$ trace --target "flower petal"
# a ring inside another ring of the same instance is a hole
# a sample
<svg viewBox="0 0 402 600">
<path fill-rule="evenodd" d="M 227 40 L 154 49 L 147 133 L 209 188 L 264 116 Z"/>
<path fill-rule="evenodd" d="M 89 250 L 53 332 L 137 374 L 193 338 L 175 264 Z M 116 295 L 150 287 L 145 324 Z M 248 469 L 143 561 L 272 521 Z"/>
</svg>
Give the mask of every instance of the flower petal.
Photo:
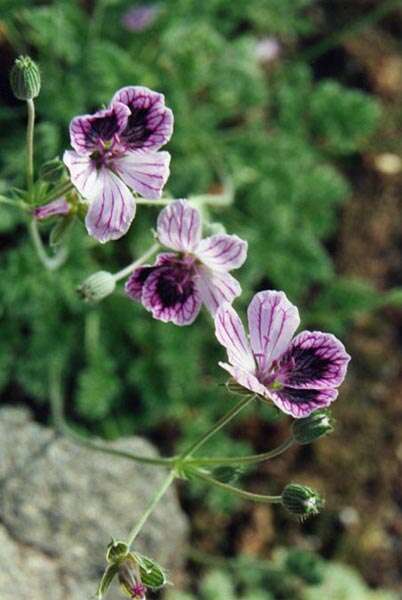
<svg viewBox="0 0 402 600">
<path fill-rule="evenodd" d="M 241 267 L 245 261 L 247 256 L 247 242 L 243 240 L 236 235 L 217 234 L 201 240 L 196 250 L 196 256 L 206 265 L 212 269 L 220 271 L 228 271 Z"/>
<path fill-rule="evenodd" d="M 104 168 L 99 171 L 98 177 L 101 191 L 96 199 L 92 201 L 87 214 L 85 222 L 89 234 L 102 243 L 122 237 L 128 230 L 135 215 L 136 208 L 134 199 L 130 191 L 126 186 L 115 174 Z"/>
<path fill-rule="evenodd" d="M 214 315 L 221 304 L 225 302 L 232 303 L 234 299 L 241 294 L 241 287 L 237 280 L 227 272 L 214 271 L 205 266 L 198 266 L 197 271 L 198 277 L 196 281 L 202 300 L 212 315 Z"/>
<path fill-rule="evenodd" d="M 98 111 L 91 115 L 89 114 L 76 117 L 70 122 L 70 138 L 72 147 L 80 154 L 85 155 L 90 154 L 97 149 L 102 149 L 105 142 L 109 142 L 126 127 L 130 112 L 129 108 L 124 104 L 117 102 L 108 109 Z"/>
<path fill-rule="evenodd" d="M 345 378 L 347 367 L 350 358 L 341 342 L 333 334 L 305 331 L 295 337 L 285 354 L 280 359 L 281 370 L 284 369 L 280 379 L 286 386 L 299 389 L 311 388 L 318 389 L 334 388 L 339 386 Z"/>
<path fill-rule="evenodd" d="M 149 29 L 160 14 L 161 8 L 159 4 L 153 4 L 149 5 L 141 5 L 132 7 L 123 15 L 122 22 L 126 29 L 133 32 L 141 32 Z"/>
<path fill-rule="evenodd" d="M 219 342 L 226 348 L 229 361 L 233 366 L 238 367 L 247 372 L 253 374 L 255 373 L 255 362 L 241 321 L 238 315 L 229 303 L 224 303 L 218 309 L 215 316 L 215 334 Z"/>
<path fill-rule="evenodd" d="M 220 366 L 228 372 L 238 384 L 256 394 L 261 396 L 265 396 L 266 390 L 265 386 L 261 384 L 255 376 L 249 372 L 241 368 L 241 367 L 229 365 L 228 363 L 219 362 L 219 366 Z"/>
<path fill-rule="evenodd" d="M 92 200 L 99 196 L 101 189 L 101 180 L 99 177 L 99 172 L 94 161 L 88 156 L 83 156 L 74 151 L 64 151 L 63 160 L 69 171 L 71 181 L 83 197 L 88 200 Z"/>
<path fill-rule="evenodd" d="M 173 112 L 165 106 L 165 100 L 164 95 L 153 91 L 148 88 L 139 86 L 129 86 L 121 89 L 115 94 L 112 100 L 112 105 L 116 102 L 123 103 L 129 108 L 131 113 L 128 119 L 127 126 L 121 136 L 121 141 L 127 144 L 130 149 L 140 149 L 157 150 L 167 143 L 171 137 L 173 130 Z"/>
<path fill-rule="evenodd" d="M 251 347 L 261 373 L 266 373 L 274 360 L 286 351 L 292 337 L 300 322 L 298 310 L 287 298 L 284 292 L 272 291 L 264 291 L 256 294 L 252 300 L 248 308 L 248 317 Z"/>
<path fill-rule="evenodd" d="M 112 166 L 113 169 L 129 187 L 142 196 L 149 199 L 156 199 L 161 197 L 162 191 L 170 173 L 169 166 L 171 158 L 169 152 L 145 152 L 137 150 L 138 151 L 129 151 L 117 158 L 113 159 Z"/>
<path fill-rule="evenodd" d="M 143 288 L 141 299 L 144 307 L 152 313 L 154 318 L 158 319 L 164 322 L 172 322 L 179 326 L 189 325 L 196 319 L 201 307 L 201 300 L 195 287 L 194 282 L 190 279 L 183 283 L 182 276 L 179 269 L 173 267 L 161 266 L 156 268 L 146 279 Z"/>
<path fill-rule="evenodd" d="M 329 406 L 336 398 L 338 394 L 337 389 L 296 389 L 285 387 L 278 391 L 270 391 L 269 396 L 277 407 L 284 412 L 296 418 L 304 418 L 316 410 Z"/>
<path fill-rule="evenodd" d="M 191 206 L 186 200 L 179 200 L 170 204 L 160 212 L 157 221 L 157 232 L 159 240 L 163 245 L 180 252 L 190 252 L 196 248 L 201 238 L 201 220 L 199 211 Z"/>
</svg>

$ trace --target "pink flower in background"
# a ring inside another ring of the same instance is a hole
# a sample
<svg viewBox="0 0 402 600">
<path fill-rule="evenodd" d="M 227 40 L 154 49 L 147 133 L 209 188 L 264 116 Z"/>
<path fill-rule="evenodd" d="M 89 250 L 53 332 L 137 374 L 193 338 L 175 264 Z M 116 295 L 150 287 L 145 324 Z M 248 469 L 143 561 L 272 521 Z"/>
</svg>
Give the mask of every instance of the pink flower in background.
<svg viewBox="0 0 402 600">
<path fill-rule="evenodd" d="M 222 302 L 230 302 L 242 292 L 238 281 L 228 272 L 242 266 L 247 256 L 247 243 L 235 235 L 217 234 L 201 239 L 201 219 L 199 211 L 184 200 L 178 200 L 167 206 L 159 215 L 157 223 L 157 234 L 161 244 L 175 251 L 174 253 L 164 253 L 159 255 L 154 265 L 141 267 L 134 271 L 125 286 L 126 292 L 132 299 L 142 302 L 143 306 L 153 314 L 154 318 L 180 325 L 190 325 L 197 316 L 203 303 L 213 315 Z"/>
<path fill-rule="evenodd" d="M 255 295 L 248 308 L 249 340 L 247 338 L 239 316 L 229 304 L 222 304 L 215 315 L 216 336 L 218 340 L 227 350 L 229 363 L 219 363 L 241 386 L 262 397 L 270 400 L 284 412 L 296 418 L 306 417 L 313 411 L 330 405 L 336 398 L 338 393 L 337 389 L 344 379 L 350 358 L 341 342 L 334 336 L 328 333 L 304 331 L 292 338 L 300 322 L 298 310 L 287 298 L 283 292 L 271 291 L 263 291 Z"/>
<path fill-rule="evenodd" d="M 170 140 L 173 129 L 173 112 L 165 106 L 164 96 L 144 87 L 132 86 L 123 88 L 116 93 L 112 100 L 109 108 L 99 111 L 92 115 L 85 115 L 74 118 L 70 125 L 71 144 L 75 150 L 65 152 L 63 159 L 70 173 L 71 181 L 90 206 L 86 218 L 86 226 L 89 233 L 102 243 L 122 237 L 127 231 L 135 215 L 136 206 L 132 191 L 150 199 L 159 198 L 169 175 L 170 153 L 157 151 Z"/>
<path fill-rule="evenodd" d="M 273 37 L 266 37 L 259 40 L 256 45 L 255 50 L 255 54 L 258 61 L 262 63 L 268 63 L 273 61 L 280 55 L 281 47 L 277 39 Z"/>
<path fill-rule="evenodd" d="M 161 6 L 158 4 L 151 4 L 147 5 L 143 5 L 135 6 L 129 9 L 122 17 L 122 23 L 127 30 L 134 32 L 141 32 L 146 30 L 152 26 L 152 25 L 158 17 L 161 11 Z"/>
<path fill-rule="evenodd" d="M 67 215 L 70 211 L 70 207 L 67 201 L 62 197 L 46 204 L 41 206 L 36 207 L 33 212 L 34 217 L 38 220 L 44 220 L 50 217 L 57 215 Z"/>
</svg>

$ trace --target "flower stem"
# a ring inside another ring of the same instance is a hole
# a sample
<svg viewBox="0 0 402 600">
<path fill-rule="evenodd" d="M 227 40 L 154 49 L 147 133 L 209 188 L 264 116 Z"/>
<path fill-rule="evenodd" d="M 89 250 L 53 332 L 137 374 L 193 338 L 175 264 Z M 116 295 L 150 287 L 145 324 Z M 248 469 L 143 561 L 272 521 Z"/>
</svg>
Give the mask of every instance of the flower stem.
<svg viewBox="0 0 402 600">
<path fill-rule="evenodd" d="M 143 527 L 149 517 L 152 513 L 159 502 L 167 491 L 170 486 L 173 482 L 175 478 L 175 474 L 174 470 L 171 470 L 168 475 L 163 481 L 160 487 L 157 489 L 144 513 L 142 515 L 139 520 L 135 525 L 129 535 L 127 543 L 129 549 L 133 543 Z"/>
<path fill-rule="evenodd" d="M 194 203 L 199 205 L 206 204 L 211 206 L 224 207 L 231 205 L 233 202 L 233 193 L 232 189 L 230 189 L 221 194 L 207 194 L 191 196 L 190 195 L 189 200 Z M 163 198 L 154 200 L 142 198 L 136 198 L 136 204 L 150 206 L 165 206 L 175 201 L 175 198 Z"/>
<path fill-rule="evenodd" d="M 295 442 L 293 435 L 279 446 L 270 451 L 263 453 L 245 456 L 235 457 L 201 457 L 193 459 L 189 459 L 185 462 L 190 465 L 229 465 L 252 464 L 263 462 L 279 456 L 292 446 Z"/>
<path fill-rule="evenodd" d="M 174 464 L 174 460 L 169 458 L 160 458 L 138 455 L 129 451 L 119 450 L 99 441 L 89 439 L 75 432 L 67 423 L 64 416 L 63 405 L 63 401 L 61 389 L 61 365 L 54 363 L 50 371 L 50 383 L 49 387 L 50 403 L 52 416 L 56 430 L 68 438 L 75 443 L 86 448 L 114 456 L 129 459 L 141 463 L 153 465 L 168 466 Z"/>
<path fill-rule="evenodd" d="M 114 278 L 116 282 L 126 277 L 132 273 L 136 268 L 140 266 L 144 263 L 158 251 L 161 247 L 159 243 L 156 243 L 150 248 L 138 259 L 126 267 L 114 274 Z"/>
<path fill-rule="evenodd" d="M 223 489 L 228 492 L 232 494 L 240 497 L 244 499 L 262 503 L 280 504 L 282 501 L 281 496 L 273 496 L 258 494 L 246 491 L 215 479 L 203 471 L 197 469 L 191 470 L 192 474 L 216 487 Z"/>
<path fill-rule="evenodd" d="M 38 228 L 36 219 L 32 219 L 29 225 L 29 230 L 32 241 L 38 257 L 40 261 L 46 269 L 50 271 L 54 271 L 58 269 L 65 261 L 67 257 L 67 253 L 65 248 L 61 247 L 57 253 L 53 257 L 49 257 L 46 251 L 44 246 Z"/>
<path fill-rule="evenodd" d="M 28 204 L 21 200 L 12 200 L 7 198 L 3 196 L 0 196 L 0 204 L 4 204 L 7 205 L 12 206 L 15 208 L 20 208 L 18 209 L 25 211 L 23 212 L 27 212 L 31 210 L 30 206 Z"/>
<path fill-rule="evenodd" d="M 244 397 L 227 413 L 208 431 L 204 434 L 197 440 L 186 450 L 178 457 L 178 463 L 190 456 L 200 448 L 210 437 L 216 433 L 222 428 L 240 412 L 244 408 L 254 400 L 255 395 Z"/>
<path fill-rule="evenodd" d="M 26 101 L 27 103 L 27 111 L 28 115 L 27 128 L 26 138 L 27 150 L 27 183 L 28 191 L 32 192 L 34 173 L 34 158 L 33 137 L 34 133 L 35 113 L 35 106 L 33 101 L 34 100 L 30 99 Z"/>
</svg>

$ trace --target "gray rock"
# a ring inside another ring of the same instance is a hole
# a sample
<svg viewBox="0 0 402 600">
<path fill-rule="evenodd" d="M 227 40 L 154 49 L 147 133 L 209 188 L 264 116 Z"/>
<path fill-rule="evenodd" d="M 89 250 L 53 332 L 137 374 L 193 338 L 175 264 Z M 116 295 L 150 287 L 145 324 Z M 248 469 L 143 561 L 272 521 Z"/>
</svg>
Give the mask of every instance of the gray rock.
<svg viewBox="0 0 402 600">
<path fill-rule="evenodd" d="M 166 475 L 164 469 L 94 452 L 76 445 L 32 421 L 27 410 L 3 408 L 0 414 L 0 600 L 86 600 L 93 597 L 105 564 L 105 551 L 111 537 L 125 539 L 157 487 Z M 173 488 L 162 500 L 138 537 L 138 551 L 154 558 L 169 570 L 171 580 L 180 568 L 185 552 L 187 521 L 180 510 Z M 157 452 L 149 442 L 138 437 L 126 439 L 120 446 L 140 454 L 155 456 Z"/>
</svg>

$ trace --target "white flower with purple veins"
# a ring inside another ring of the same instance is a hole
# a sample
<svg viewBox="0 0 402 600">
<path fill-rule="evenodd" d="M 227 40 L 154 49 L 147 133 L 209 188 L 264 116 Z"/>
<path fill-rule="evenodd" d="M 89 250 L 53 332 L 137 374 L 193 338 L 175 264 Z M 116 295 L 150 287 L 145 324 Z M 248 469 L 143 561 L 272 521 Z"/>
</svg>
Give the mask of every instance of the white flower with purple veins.
<svg viewBox="0 0 402 600">
<path fill-rule="evenodd" d="M 164 253 L 158 256 L 154 265 L 140 267 L 133 272 L 125 287 L 127 294 L 133 299 L 140 301 L 147 310 L 151 312 L 156 319 L 181 325 L 189 325 L 195 320 L 203 303 L 213 315 L 222 302 L 231 302 L 242 292 L 238 281 L 228 272 L 242 266 L 247 256 L 247 243 L 235 235 L 218 234 L 202 239 L 201 234 L 202 227 L 200 213 L 185 200 L 178 200 L 167 206 L 159 215 L 157 223 L 157 235 L 161 244 L 176 252 Z"/>
<path fill-rule="evenodd" d="M 338 393 L 337 389 L 344 380 L 350 358 L 341 342 L 334 336 L 328 333 L 304 331 L 292 338 L 300 322 L 298 310 L 287 298 L 284 292 L 272 291 L 263 291 L 255 295 L 248 308 L 249 341 L 238 315 L 230 305 L 224 304 L 218 309 L 215 318 L 217 340 L 227 349 L 229 363 L 219 363 L 241 386 L 262 397 L 271 401 L 284 412 L 296 418 L 303 418 L 316 410 L 330 405 L 336 398 Z"/>
<path fill-rule="evenodd" d="M 109 108 L 99 111 L 92 115 L 79 116 L 73 119 L 70 125 L 71 144 L 75 150 L 65 152 L 63 159 L 70 173 L 71 181 L 85 200 L 89 201 L 89 209 L 86 218 L 86 226 L 89 234 L 102 243 L 122 237 L 128 230 L 135 215 L 136 206 L 132 191 L 148 199 L 159 198 L 169 175 L 170 153 L 157 151 L 170 140 L 173 129 L 173 112 L 165 106 L 164 96 L 144 87 L 133 86 L 123 88 L 114 95 Z"/>
</svg>

